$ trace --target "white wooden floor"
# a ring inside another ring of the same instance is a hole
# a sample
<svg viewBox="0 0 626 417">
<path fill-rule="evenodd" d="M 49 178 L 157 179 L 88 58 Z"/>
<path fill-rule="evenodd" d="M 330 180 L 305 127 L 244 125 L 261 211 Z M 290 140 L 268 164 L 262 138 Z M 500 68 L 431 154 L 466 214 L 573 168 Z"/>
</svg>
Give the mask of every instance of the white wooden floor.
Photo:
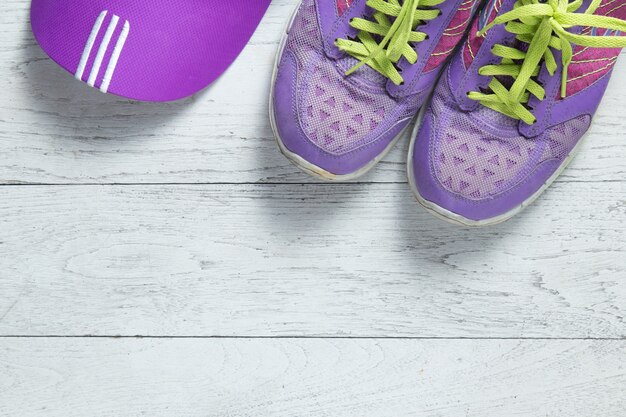
<svg viewBox="0 0 626 417">
<path fill-rule="evenodd" d="M 267 96 L 274 54 L 286 20 L 297 1 L 275 0 L 254 38 L 235 65 L 213 86 L 192 98 L 171 105 L 138 103 L 100 94 L 73 80 L 43 54 L 29 31 L 27 0 L 0 1 L 0 416 L 331 416 L 624 417 L 626 400 L 626 58 L 619 65 L 589 138 L 573 165 L 535 205 L 506 224 L 474 231 L 448 225 L 428 215 L 413 201 L 405 179 L 406 141 L 360 182 L 340 185 L 319 183 L 298 172 L 277 150 L 268 122 Z"/>
</svg>

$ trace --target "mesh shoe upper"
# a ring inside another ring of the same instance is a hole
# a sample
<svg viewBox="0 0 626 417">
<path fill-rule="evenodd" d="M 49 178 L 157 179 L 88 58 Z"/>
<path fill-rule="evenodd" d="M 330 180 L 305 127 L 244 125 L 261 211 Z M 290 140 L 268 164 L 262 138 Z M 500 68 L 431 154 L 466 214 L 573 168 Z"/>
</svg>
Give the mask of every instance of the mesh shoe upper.
<svg viewBox="0 0 626 417">
<path fill-rule="evenodd" d="M 293 22 L 287 41 L 286 50 L 297 59 L 299 73 L 296 105 L 301 126 L 307 138 L 321 149 L 331 154 L 338 155 L 346 153 L 375 140 L 401 118 L 411 117 L 416 110 L 414 103 L 399 103 L 385 90 L 386 79 L 368 67 L 364 67 L 357 73 L 349 77 L 344 74 L 356 61 L 349 56 L 335 61 L 330 59 L 324 54 L 317 12 L 317 7 L 314 0 L 305 0 Z M 393 113 L 394 117 L 385 117 Z"/>
<path fill-rule="evenodd" d="M 358 159 L 363 162 L 374 159 L 413 118 L 428 95 L 446 59 L 467 28 L 478 0 L 447 0 L 441 17 L 436 19 L 426 28 L 432 40 L 420 42 L 419 62 L 412 67 L 402 59 L 398 65 L 406 67 L 403 74 L 407 79 L 407 85 L 402 87 L 392 86 L 387 78 L 365 64 L 350 76 L 345 75 L 358 61 L 329 47 L 328 40 L 337 37 L 352 37 L 354 33 L 349 24 L 352 14 L 366 12 L 365 0 L 336 0 L 335 4 L 313 0 L 303 0 L 289 31 L 283 53 L 279 60 L 278 73 L 275 86 L 274 108 L 278 133 L 286 148 L 308 161 L 316 160 L 315 164 L 340 165 L 339 159 L 345 161 Z M 292 102 L 288 105 L 280 101 L 287 98 Z M 421 76 L 428 71 L 430 78 Z M 344 27 L 344 33 L 338 28 Z"/>
<path fill-rule="evenodd" d="M 464 198 L 475 200 L 495 197 L 515 187 L 517 183 L 526 179 L 539 164 L 551 159 L 564 160 L 584 133 L 589 128 L 590 116 L 583 115 L 546 130 L 541 136 L 529 140 L 519 133 L 517 121 L 483 106 L 474 112 L 457 112 L 447 82 L 441 82 L 433 96 L 432 105 L 433 129 L 431 133 L 432 147 L 432 163 L 437 178 L 443 188 Z"/>
<path fill-rule="evenodd" d="M 515 37 L 497 25 L 487 37 L 476 36 L 476 32 L 492 22 L 499 14 L 512 10 L 515 0 L 490 0 L 476 17 L 464 46 L 455 56 L 436 89 L 415 142 L 411 163 L 417 190 L 422 198 L 448 212 L 471 221 L 480 221 L 506 215 L 533 197 L 567 163 L 572 152 L 590 126 L 591 120 L 603 95 L 620 49 L 575 47 L 573 60 L 567 75 L 567 96 L 561 97 L 561 74 L 549 75 L 544 66 L 536 79 L 545 87 L 546 95 L 544 101 L 532 97 L 528 103 L 538 120 L 533 126 L 484 106 L 468 98 L 468 92 L 485 90 L 491 77 L 478 75 L 479 68 L 499 61 L 490 52 L 495 44 L 515 45 Z M 595 13 L 626 19 L 626 1 L 604 0 Z M 595 31 L 598 36 L 613 36 L 621 34 L 587 28 L 574 28 L 584 34 Z M 591 0 L 587 0 L 583 8 L 588 7 Z"/>
</svg>

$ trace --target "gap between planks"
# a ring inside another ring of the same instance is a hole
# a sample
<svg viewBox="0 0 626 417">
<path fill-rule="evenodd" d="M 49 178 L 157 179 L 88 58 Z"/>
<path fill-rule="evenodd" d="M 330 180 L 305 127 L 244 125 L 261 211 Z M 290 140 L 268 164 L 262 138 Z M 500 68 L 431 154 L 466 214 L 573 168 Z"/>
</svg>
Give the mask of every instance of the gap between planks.
<svg viewBox="0 0 626 417">
<path fill-rule="evenodd" d="M 313 186 L 326 185 L 330 187 L 341 186 L 370 185 L 386 185 L 407 184 L 407 181 L 388 181 L 384 182 L 378 181 L 361 181 L 339 182 L 316 181 L 304 182 L 254 182 L 249 182 L 142 182 L 128 183 L 106 182 L 100 183 L 96 182 L 86 183 L 0 183 L 0 187 L 56 187 L 79 186 L 177 186 L 275 186 Z M 573 180 L 561 181 L 564 183 L 623 183 L 623 180 L 610 179 L 608 180 Z"/>
<path fill-rule="evenodd" d="M 622 337 L 465 337 L 443 336 L 439 337 L 419 336 L 318 336 L 296 335 L 292 336 L 282 335 L 254 335 L 250 336 L 244 335 L 239 336 L 235 335 L 228 336 L 224 335 L 195 336 L 189 335 L 0 335 L 0 339 L 79 339 L 83 338 L 90 339 L 197 339 L 201 340 L 206 339 L 220 339 L 231 340 L 242 339 L 246 340 L 261 339 L 270 339 L 293 340 L 305 339 L 316 340 L 426 340 L 470 340 L 485 341 L 494 340 L 547 341 L 626 341 L 626 336 Z"/>
</svg>

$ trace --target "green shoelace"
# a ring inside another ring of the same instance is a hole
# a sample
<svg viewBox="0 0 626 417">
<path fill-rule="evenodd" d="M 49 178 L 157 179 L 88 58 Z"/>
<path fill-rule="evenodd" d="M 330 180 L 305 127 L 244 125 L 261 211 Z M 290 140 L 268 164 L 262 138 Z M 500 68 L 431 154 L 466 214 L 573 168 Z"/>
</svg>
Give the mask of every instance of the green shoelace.
<svg viewBox="0 0 626 417">
<path fill-rule="evenodd" d="M 585 13 L 578 12 L 584 0 L 546 0 L 518 0 L 511 11 L 499 16 L 476 35 L 483 36 L 496 25 L 504 24 L 507 31 L 516 35 L 516 39 L 528 45 L 527 52 L 500 44 L 493 46 L 492 53 L 503 59 L 499 65 L 488 65 L 480 68 L 479 74 L 493 77 L 489 85 L 490 93 L 470 92 L 468 97 L 479 102 L 485 106 L 516 119 L 521 120 L 530 125 L 535 123 L 537 119 L 526 106 L 531 94 L 541 100 L 545 99 L 545 89 L 534 79 L 539 73 L 543 61 L 550 75 L 554 75 L 558 68 L 552 49 L 561 51 L 562 57 L 561 61 L 562 67 L 561 96 L 566 97 L 568 69 L 573 57 L 573 45 L 598 48 L 619 48 L 626 47 L 626 37 L 618 36 L 595 36 L 574 34 L 565 29 L 579 26 L 620 31 L 626 31 L 626 21 L 611 17 L 594 15 L 602 0 L 593 0 Z M 507 76 L 515 79 L 509 90 L 495 77 Z"/>
<path fill-rule="evenodd" d="M 417 27 L 427 21 L 434 19 L 440 15 L 440 11 L 434 8 L 446 0 L 405 0 L 401 5 L 399 0 L 368 0 L 367 5 L 374 10 L 373 17 L 374 21 L 357 18 L 352 19 L 350 23 L 352 27 L 359 30 L 356 40 L 338 39 L 334 42 L 338 48 L 360 61 L 345 74 L 350 75 L 363 66 L 367 65 L 391 80 L 395 85 L 401 85 L 404 81 L 396 66 L 402 56 L 411 64 L 417 63 L 418 55 L 411 44 L 423 41 L 429 36 L 425 33 L 416 31 Z M 383 38 L 378 42 L 374 37 Z"/>
</svg>

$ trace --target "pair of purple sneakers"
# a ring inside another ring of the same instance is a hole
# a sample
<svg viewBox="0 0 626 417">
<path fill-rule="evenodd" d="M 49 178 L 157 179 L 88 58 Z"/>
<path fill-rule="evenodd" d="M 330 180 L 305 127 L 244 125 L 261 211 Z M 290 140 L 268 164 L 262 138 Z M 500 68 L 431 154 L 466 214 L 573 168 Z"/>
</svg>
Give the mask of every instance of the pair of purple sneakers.
<svg viewBox="0 0 626 417">
<path fill-rule="evenodd" d="M 292 20 L 280 48 L 271 95 L 271 120 L 281 151 L 304 171 L 327 180 L 351 180 L 364 174 L 386 155 L 422 108 L 421 124 L 413 132 L 408 161 L 408 179 L 419 202 L 434 214 L 459 224 L 474 226 L 500 223 L 516 214 L 538 197 L 568 164 L 589 127 L 606 87 L 621 47 L 626 46 L 626 37 L 619 36 L 626 28 L 626 1 L 616 0 L 303 0 Z"/>
</svg>

